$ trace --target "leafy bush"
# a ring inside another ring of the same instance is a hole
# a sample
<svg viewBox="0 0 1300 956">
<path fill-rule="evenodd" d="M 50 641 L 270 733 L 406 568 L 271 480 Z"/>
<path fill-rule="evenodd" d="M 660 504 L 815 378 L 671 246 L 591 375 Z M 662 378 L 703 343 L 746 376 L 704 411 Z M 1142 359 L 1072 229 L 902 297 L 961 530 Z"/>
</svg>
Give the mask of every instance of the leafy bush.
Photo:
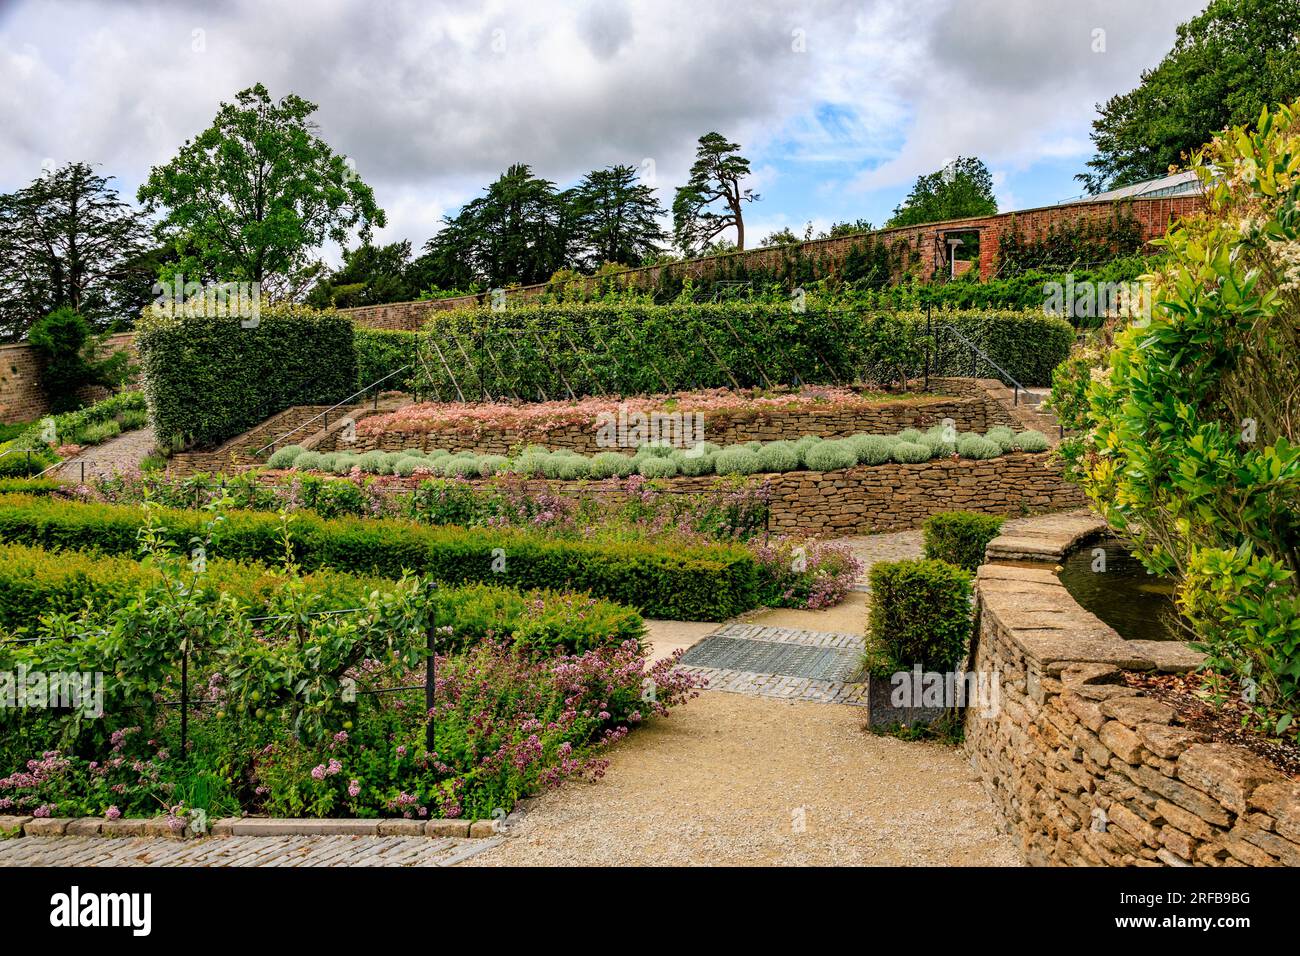
<svg viewBox="0 0 1300 956">
<path fill-rule="evenodd" d="M 967 434 L 959 437 L 956 446 L 957 452 L 964 458 L 983 460 L 999 457 L 1003 452 L 1002 448 L 998 442 L 972 434 Z"/>
<path fill-rule="evenodd" d="M 760 459 L 756 453 L 745 447 L 730 447 L 723 449 L 716 454 L 714 460 L 715 472 L 720 475 L 746 475 L 755 473 L 760 470 Z"/>
<path fill-rule="evenodd" d="M 409 391 L 418 361 L 419 334 L 411 331 L 363 328 L 359 326 L 354 330 L 354 342 L 357 370 L 357 378 L 354 390 L 362 389 L 390 376 L 377 387 L 384 391 L 394 390 Z M 404 367 L 408 367 L 405 372 L 394 374 Z"/>
<path fill-rule="evenodd" d="M 818 443 L 809 448 L 805 455 L 807 467 L 812 470 L 829 471 L 854 467 L 857 463 L 857 454 L 849 442 L 836 440 Z"/>
<path fill-rule="evenodd" d="M 438 626 L 446 629 L 443 647 L 457 650 L 493 636 L 534 652 L 579 652 L 601 645 L 641 639 L 644 627 L 636 612 L 611 602 L 543 590 L 521 592 L 498 586 L 477 584 L 436 589 L 431 596 Z M 99 612 L 121 607 L 160 579 L 157 569 L 129 558 L 74 551 L 53 552 L 18 544 L 0 545 L 0 628 L 33 630 L 45 614 L 75 613 L 87 605 Z M 263 566 L 211 557 L 200 582 L 204 601 L 216 602 L 226 594 L 252 614 L 265 614 L 286 585 L 286 573 Z M 357 607 L 369 592 L 391 590 L 394 582 L 323 569 L 302 577 L 306 590 L 315 595 L 319 611 Z"/>
<path fill-rule="evenodd" d="M 860 434 L 852 436 L 846 440 L 855 453 L 859 464 L 868 465 L 878 465 L 883 464 L 891 460 L 893 447 L 897 442 L 897 438 L 893 436 L 884 436 Z"/>
<path fill-rule="evenodd" d="M 801 466 L 801 460 L 800 455 L 794 444 L 786 441 L 775 441 L 764 444 L 757 452 L 761 472 L 780 472 L 796 470 Z"/>
<path fill-rule="evenodd" d="M 670 458 L 656 457 L 647 457 L 641 461 L 638 467 L 638 473 L 644 477 L 651 479 L 672 477 L 676 475 L 678 471 L 677 463 Z"/>
<path fill-rule="evenodd" d="M 784 301 L 744 303 L 677 303 L 668 305 L 628 302 L 534 304 L 498 310 L 483 308 L 437 312 L 426 324 L 420 349 L 425 353 L 415 385 L 422 394 L 455 395 L 457 383 L 464 394 L 555 396 L 566 386 L 578 394 L 648 394 L 694 387 L 763 386 L 769 381 L 836 382 L 866 378 L 883 383 L 901 383 L 924 368 L 925 313 L 859 309 L 839 310 L 833 323 L 816 310 L 793 314 Z M 980 348 L 1019 381 L 1034 385 L 1049 383 L 1052 369 L 1067 357 L 1075 335 L 1069 323 L 1035 311 L 984 311 L 935 313 L 936 344 L 930 374 L 998 377 L 999 373 L 946 330 L 950 327 Z M 433 347 L 445 349 L 454 341 L 467 355 L 455 368 L 455 381 Z"/>
<path fill-rule="evenodd" d="M 1001 425 L 989 428 L 984 437 L 997 443 L 1001 448 L 1003 452 L 1013 451 L 1015 434 L 1011 428 Z"/>
<path fill-rule="evenodd" d="M 303 451 L 296 454 L 293 459 L 293 467 L 299 470 L 306 471 L 319 470 L 323 468 L 322 461 L 323 457 L 320 453 L 313 451 Z"/>
<path fill-rule="evenodd" d="M 696 476 L 714 474 L 716 466 L 716 452 L 702 452 L 697 449 L 692 449 L 681 452 L 677 459 L 679 469 L 683 475 Z"/>
<path fill-rule="evenodd" d="M 1004 517 L 965 511 L 953 511 L 934 514 L 926 519 L 923 525 L 924 551 L 926 558 L 943 561 L 973 572 L 983 563 L 985 552 L 990 541 L 998 535 L 1004 522 Z"/>
<path fill-rule="evenodd" d="M 900 440 L 894 444 L 891 450 L 892 459 L 899 463 L 922 463 L 931 460 L 931 452 L 929 448 L 922 444 Z"/>
<path fill-rule="evenodd" d="M 722 620 L 756 605 L 757 569 L 747 551 L 730 545 L 563 540 L 508 530 L 416 526 L 406 521 L 357 518 L 326 520 L 300 513 L 294 523 L 296 559 L 305 570 L 325 568 L 398 579 L 406 569 L 452 584 L 486 581 L 526 588 L 550 587 L 585 591 L 641 609 L 650 616 L 683 620 Z M 13 494 L 0 498 L 0 540 L 50 547 L 94 548 L 109 554 L 134 554 L 141 509 L 103 504 L 76 504 Z M 234 559 L 275 562 L 283 555 L 276 516 L 248 511 L 232 511 L 218 527 L 219 552 Z M 195 534 L 201 517 L 193 513 L 159 508 L 169 541 L 182 544 Z"/>
<path fill-rule="evenodd" d="M 66 412 L 81 405 L 78 391 L 89 386 L 119 388 L 135 370 L 130 365 L 129 354 L 123 349 L 102 357 L 103 337 L 94 335 L 89 322 L 72 308 L 63 307 L 34 322 L 28 333 L 28 341 L 41 357 L 41 384 L 55 412 Z"/>
<path fill-rule="evenodd" d="M 626 477 L 634 471 L 636 466 L 630 457 L 614 452 L 602 452 L 592 457 L 590 467 L 590 475 L 594 478 Z"/>
<path fill-rule="evenodd" d="M 1027 430 L 1015 436 L 1013 443 L 1013 448 L 1018 451 L 1035 453 L 1046 451 L 1050 446 L 1050 440 L 1043 434 L 1035 430 Z"/>
<path fill-rule="evenodd" d="M 293 405 L 334 404 L 355 391 L 357 368 L 352 321 L 336 312 L 320 312 L 296 305 L 263 305 L 257 327 L 243 327 L 238 317 L 207 318 L 165 314 L 156 308 L 147 309 L 137 325 L 136 345 L 141 359 L 143 387 L 159 442 L 165 445 L 192 444 L 211 447 L 264 421 L 267 417 Z"/>
<path fill-rule="evenodd" d="M 1295 578 L 1300 541 L 1300 433 L 1300 365 L 1296 361 L 1296 330 L 1300 325 L 1296 253 L 1300 243 L 1300 103 L 1262 114 L 1256 129 L 1235 128 L 1216 138 L 1191 164 L 1202 180 L 1208 208 L 1204 215 L 1182 219 L 1165 238 L 1166 257 L 1154 278 L 1154 311 L 1149 320 L 1115 324 L 1114 346 L 1093 356 L 1102 366 L 1076 365 L 1054 387 L 1054 402 L 1084 421 L 1079 447 L 1070 452 L 1086 493 L 1111 527 L 1131 540 L 1147 569 L 1180 578 L 1178 601 L 1212 670 L 1252 684 L 1255 715 L 1271 734 L 1294 733 L 1300 709 L 1300 591 Z"/>
<path fill-rule="evenodd" d="M 870 572 L 871 602 L 869 616 L 869 635 L 874 646 L 885 651 L 887 662 L 877 676 L 920 665 L 923 671 L 951 672 L 962 661 L 972 628 L 971 579 L 969 573 L 946 562 L 926 559 L 875 563 Z"/>
<path fill-rule="evenodd" d="M 292 467 L 296 459 L 305 451 L 300 445 L 289 445 L 276 450 L 267 461 L 267 466 L 274 469 L 286 469 Z"/>
</svg>

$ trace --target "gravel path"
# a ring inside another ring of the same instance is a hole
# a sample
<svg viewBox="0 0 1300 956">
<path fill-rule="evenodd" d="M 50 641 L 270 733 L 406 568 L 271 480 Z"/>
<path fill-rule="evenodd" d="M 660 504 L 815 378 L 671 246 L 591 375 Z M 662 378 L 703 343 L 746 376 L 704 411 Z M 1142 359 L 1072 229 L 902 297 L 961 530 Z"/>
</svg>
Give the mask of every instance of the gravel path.
<svg viewBox="0 0 1300 956">
<path fill-rule="evenodd" d="M 84 474 L 86 478 L 119 474 L 136 470 L 144 459 L 154 451 L 156 443 L 152 427 L 146 427 L 126 433 L 101 444 L 86 448 L 81 454 L 67 461 L 57 472 L 57 478 L 68 481 L 80 481 L 83 473 L 82 466 L 84 461 Z"/>
<path fill-rule="evenodd" d="M 594 783 L 569 783 L 538 798 L 509 838 L 463 865 L 1020 865 L 1011 839 L 996 830 L 994 813 L 971 768 L 951 748 L 870 735 L 861 730 L 861 711 L 844 705 L 790 702 L 721 692 L 706 692 L 671 715 L 636 731 L 610 752 L 611 763 L 604 778 Z"/>
</svg>

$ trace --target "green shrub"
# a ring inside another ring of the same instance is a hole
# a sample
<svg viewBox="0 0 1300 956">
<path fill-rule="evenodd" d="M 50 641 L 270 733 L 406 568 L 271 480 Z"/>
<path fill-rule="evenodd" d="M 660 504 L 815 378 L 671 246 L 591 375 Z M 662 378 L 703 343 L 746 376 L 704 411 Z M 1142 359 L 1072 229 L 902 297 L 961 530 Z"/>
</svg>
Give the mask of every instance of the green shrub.
<svg viewBox="0 0 1300 956">
<path fill-rule="evenodd" d="M 301 451 L 293 458 L 293 467 L 302 471 L 314 471 L 322 469 L 322 461 L 323 457 L 321 453 L 310 451 Z"/>
<path fill-rule="evenodd" d="M 509 461 L 506 456 L 489 454 L 482 456 L 478 459 L 479 475 L 485 478 L 489 477 L 503 470 Z"/>
<path fill-rule="evenodd" d="M 349 474 L 354 467 L 358 467 L 360 462 L 360 457 L 351 453 L 341 453 L 336 455 L 331 466 L 331 470 L 334 474 L 343 475 Z"/>
<path fill-rule="evenodd" d="M 899 432 L 895 439 L 899 442 L 905 442 L 911 444 L 920 444 L 924 434 L 916 428 L 908 428 Z"/>
<path fill-rule="evenodd" d="M 409 477 L 413 475 L 416 470 L 423 469 L 427 470 L 430 466 L 430 462 L 421 457 L 409 455 L 398 460 L 394 466 L 394 473 L 402 477 Z"/>
<path fill-rule="evenodd" d="M 761 472 L 782 472 L 796 470 L 801 466 L 800 454 L 793 443 L 782 441 L 775 441 L 764 444 L 757 452 Z"/>
<path fill-rule="evenodd" d="M 957 452 L 957 442 L 949 437 L 950 432 L 942 427 L 942 425 L 924 432 L 918 443 L 928 448 L 932 457 L 948 457 Z"/>
<path fill-rule="evenodd" d="M 820 436 L 810 435 L 805 435 L 795 441 L 794 445 L 800 459 L 800 464 L 806 464 L 806 455 L 809 448 L 823 441 Z"/>
<path fill-rule="evenodd" d="M 870 465 L 884 464 L 892 459 L 892 450 L 897 441 L 896 437 L 862 434 L 857 434 L 845 440 L 853 450 L 859 464 Z"/>
<path fill-rule="evenodd" d="M 498 586 L 475 584 L 437 589 L 434 594 L 438 625 L 447 629 L 443 646 L 456 651 L 490 636 L 503 637 L 521 647 L 540 652 L 581 652 L 591 647 L 643 638 L 644 625 L 634 610 L 604 600 L 574 602 L 573 596 L 544 590 L 525 592 Z M 42 614 L 75 613 L 88 605 L 99 611 L 124 606 L 140 589 L 159 579 L 157 571 L 130 558 L 73 551 L 53 552 L 22 545 L 0 545 L 0 626 L 7 630 L 34 630 Z M 285 575 L 257 564 L 227 560 L 218 556 L 211 558 L 199 582 L 207 601 L 226 593 L 255 614 L 270 607 L 285 583 Z M 319 597 L 321 611 L 358 607 L 369 592 L 391 590 L 393 581 L 320 569 L 303 577 L 308 590 Z"/>
<path fill-rule="evenodd" d="M 638 467 L 638 473 L 642 476 L 649 479 L 658 478 L 667 478 L 675 476 L 678 472 L 678 465 L 673 459 L 662 457 L 647 457 L 641 461 Z"/>
<path fill-rule="evenodd" d="M 626 477 L 632 474 L 636 467 L 632 458 L 615 452 L 601 452 L 592 457 L 589 469 L 590 477 L 597 478 Z"/>
<path fill-rule="evenodd" d="M 871 596 L 869 618 L 869 632 L 872 644 L 886 653 L 886 671 L 912 670 L 917 664 L 925 671 L 949 672 L 961 663 L 972 628 L 971 578 L 969 573 L 946 562 L 926 559 L 876 563 L 869 574 Z"/>
<path fill-rule="evenodd" d="M 699 476 L 713 474 L 715 470 L 715 460 L 716 452 L 711 451 L 699 452 L 695 449 L 680 452 L 677 460 L 680 473 L 687 476 Z"/>
<path fill-rule="evenodd" d="M 63 486 L 58 480 L 45 478 L 0 478 L 0 494 L 50 495 L 59 491 Z"/>
<path fill-rule="evenodd" d="M 1027 430 L 1016 435 L 1013 441 L 1013 450 L 1034 453 L 1047 451 L 1051 445 L 1050 440 L 1041 432 L 1034 430 Z"/>
<path fill-rule="evenodd" d="M 486 307 L 435 312 L 424 325 L 416 387 L 425 394 L 477 393 L 556 396 L 562 385 L 578 394 L 647 394 L 701 387 L 763 387 L 775 380 L 827 382 L 867 379 L 896 382 L 923 369 L 926 316 L 918 312 L 896 313 L 864 309 L 840 311 L 831 323 L 819 309 L 792 315 L 787 302 L 679 303 L 603 302 L 529 304 L 497 311 Z M 1017 380 L 1032 385 L 1049 384 L 1051 370 L 1068 355 L 1074 332 L 1068 323 L 1037 311 L 936 312 L 934 319 L 936 345 L 930 374 L 998 377 L 996 369 L 976 357 L 948 327 L 975 344 Z M 465 348 L 466 357 L 449 365 L 437 358 L 457 342 Z"/>
<path fill-rule="evenodd" d="M 267 461 L 267 467 L 275 469 L 286 469 L 292 467 L 298 457 L 304 453 L 304 449 L 298 445 L 289 445 L 276 450 Z"/>
<path fill-rule="evenodd" d="M 751 554 L 741 546 L 714 544 L 689 545 L 557 539 L 518 530 L 421 526 L 407 521 L 370 518 L 323 519 L 299 512 L 293 524 L 295 558 L 306 571 L 331 568 L 350 573 L 397 579 L 405 569 L 452 584 L 487 582 L 524 588 L 545 587 L 581 591 L 636 607 L 652 617 L 683 620 L 723 620 L 757 604 L 758 568 Z M 135 507 L 67 502 L 20 495 L 0 496 L 0 541 L 29 543 L 48 548 L 97 549 L 108 554 L 135 554 L 144 511 Z M 279 520 L 275 514 L 230 510 L 219 526 L 212 552 L 236 560 L 278 562 L 282 555 Z M 156 511 L 170 541 L 183 548 L 200 529 L 204 514 L 160 508 Z M 494 570 L 495 548 L 505 555 L 504 569 Z"/>
<path fill-rule="evenodd" d="M 857 464 L 857 455 L 852 446 L 846 441 L 834 440 L 819 443 L 809 448 L 805 456 L 807 467 L 812 470 L 823 471 L 838 470 L 853 467 Z"/>
<path fill-rule="evenodd" d="M 6 448 L 0 448 L 0 478 L 14 478 L 34 476 L 39 474 L 58 462 L 58 458 L 44 446 L 34 449 L 18 447 L 17 439 Z"/>
<path fill-rule="evenodd" d="M 956 446 L 957 453 L 964 458 L 979 460 L 984 460 L 999 457 L 1003 452 L 998 442 L 972 434 L 967 434 L 960 437 Z"/>
<path fill-rule="evenodd" d="M 477 478 L 481 476 L 481 468 L 478 460 L 474 458 L 468 458 L 452 457 L 447 460 L 440 473 L 446 477 Z"/>
<path fill-rule="evenodd" d="M 725 448 L 718 452 L 713 460 L 716 473 L 720 475 L 728 475 L 732 474 L 747 475 L 760 471 L 760 461 L 757 455 L 751 450 L 743 446 Z"/>
<path fill-rule="evenodd" d="M 1003 425 L 999 425 L 991 428 L 986 432 L 984 437 L 999 444 L 1003 452 L 1008 452 L 1012 450 L 1014 445 L 1015 433 L 1011 428 Z"/>
<path fill-rule="evenodd" d="M 320 312 L 298 305 L 263 305 L 256 327 L 242 327 L 239 317 L 193 317 L 165 314 L 157 308 L 147 309 L 137 325 L 136 344 L 140 356 L 143 385 L 159 444 L 213 446 L 266 420 L 269 416 L 294 405 L 315 404 L 332 405 L 355 391 L 357 369 L 352 320 L 337 312 Z"/>
<path fill-rule="evenodd" d="M 357 375 L 355 390 L 364 388 L 408 365 L 407 371 L 394 374 L 377 387 L 383 391 L 395 390 L 409 391 L 418 361 L 419 333 L 405 330 L 370 329 L 357 326 L 354 332 L 354 345 L 356 357 Z"/>
<path fill-rule="evenodd" d="M 932 456 L 929 448 L 922 444 L 903 441 L 897 441 L 891 449 L 891 456 L 894 461 L 900 463 L 922 463 L 930 460 Z"/>
<path fill-rule="evenodd" d="M 935 514 L 926 519 L 923 525 L 924 551 L 926 558 L 942 561 L 973 572 L 983 563 L 985 552 L 990 541 L 998 535 L 1005 519 L 1001 516 L 965 511 L 953 511 Z"/>
<path fill-rule="evenodd" d="M 77 408 L 81 403 L 78 397 L 79 390 L 90 385 L 114 389 L 126 382 L 132 372 L 127 351 L 116 351 L 104 357 L 104 336 L 95 336 L 89 322 L 71 307 L 57 309 L 33 323 L 27 334 L 28 342 L 41 358 L 40 381 L 54 411 L 63 412 Z"/>
</svg>

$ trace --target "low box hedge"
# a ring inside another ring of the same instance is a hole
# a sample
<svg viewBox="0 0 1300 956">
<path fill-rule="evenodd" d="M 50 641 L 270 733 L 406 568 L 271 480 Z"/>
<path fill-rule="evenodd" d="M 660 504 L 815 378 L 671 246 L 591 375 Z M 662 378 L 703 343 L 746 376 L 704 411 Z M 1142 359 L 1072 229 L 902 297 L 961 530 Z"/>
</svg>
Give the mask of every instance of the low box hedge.
<svg viewBox="0 0 1300 956">
<path fill-rule="evenodd" d="M 924 552 L 926 558 L 944 561 L 970 571 L 975 571 L 983 563 L 985 552 L 990 541 L 998 535 L 1005 520 L 1003 516 L 985 514 L 967 511 L 954 511 L 935 514 L 926 519 L 923 525 Z"/>
<path fill-rule="evenodd" d="M 544 590 L 525 592 L 498 586 L 478 584 L 435 591 L 438 626 L 451 628 L 449 649 L 461 648 L 489 636 L 501 636 L 534 650 L 578 652 L 643 636 L 644 625 L 637 612 L 613 602 Z M 0 626 L 8 630 L 32 630 L 46 613 L 74 613 L 86 607 L 99 611 L 125 605 L 140 589 L 160 581 L 159 572 L 128 557 L 73 551 L 55 552 L 24 545 L 0 545 Z M 284 585 L 285 575 L 257 564 L 213 558 L 200 580 L 207 594 L 230 593 L 254 614 L 264 611 Z M 319 610 L 337 610 L 358 606 L 366 593 L 392 587 L 389 580 L 322 570 L 303 576 L 309 591 L 320 598 Z"/>
<path fill-rule="evenodd" d="M 943 561 L 921 559 L 875 563 L 869 574 L 871 601 L 869 616 L 869 643 L 882 657 L 872 664 L 873 673 L 880 676 L 920 665 L 923 671 L 949 672 L 962 661 L 973 626 L 973 611 L 971 603 L 971 574 Z"/>
<path fill-rule="evenodd" d="M 662 546 L 639 542 L 608 543 L 551 539 L 521 531 L 419 526 L 398 520 L 349 518 L 327 520 L 299 513 L 292 526 L 296 561 L 306 570 L 328 569 L 397 579 L 406 569 L 451 584 L 482 582 L 515 587 L 583 591 L 636 608 L 648 616 L 681 620 L 721 621 L 758 604 L 759 570 L 752 556 L 743 547 L 730 545 Z M 137 531 L 145 519 L 143 510 L 137 507 L 56 501 L 25 495 L 0 495 L 0 541 L 33 544 L 48 548 L 94 549 L 110 554 L 134 554 L 138 548 Z M 229 511 L 218 528 L 212 552 L 226 558 L 276 563 L 283 553 L 278 516 L 255 512 Z M 204 516 L 196 512 L 156 509 L 171 541 L 182 546 L 200 531 Z"/>
</svg>

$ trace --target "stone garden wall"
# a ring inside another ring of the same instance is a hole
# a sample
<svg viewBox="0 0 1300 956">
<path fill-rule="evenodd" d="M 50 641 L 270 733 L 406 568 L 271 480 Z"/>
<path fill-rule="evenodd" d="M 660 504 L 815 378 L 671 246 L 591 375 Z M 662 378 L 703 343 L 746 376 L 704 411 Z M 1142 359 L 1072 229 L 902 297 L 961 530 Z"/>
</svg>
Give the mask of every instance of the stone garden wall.
<svg viewBox="0 0 1300 956">
<path fill-rule="evenodd" d="M 800 471 L 751 476 L 768 481 L 771 492 L 770 527 L 771 532 L 837 536 L 917 528 L 931 514 L 956 508 L 1011 516 L 1064 510 L 1083 504 L 1077 488 L 1064 482 L 1049 453 L 1032 454 L 1017 453 L 990 460 L 944 459 L 917 464 L 888 464 L 822 472 Z M 613 479 L 600 482 L 563 482 L 533 479 L 520 482 L 531 491 L 572 494 L 595 490 L 617 501 L 626 495 L 623 480 Z M 671 493 L 703 493 L 714 489 L 718 476 L 662 478 L 658 483 Z M 413 477 L 409 479 L 385 478 L 382 483 L 396 492 L 409 490 L 425 478 Z M 477 479 L 470 483 L 481 487 L 489 482 Z"/>
<path fill-rule="evenodd" d="M 851 405 L 805 406 L 748 410 L 705 416 L 703 423 L 703 439 L 721 445 L 753 441 L 794 440 L 811 433 L 826 438 L 846 437 L 859 432 L 893 434 L 910 427 L 925 429 L 950 417 L 959 431 L 984 431 L 997 424 L 1028 427 L 1017 422 L 998 401 L 986 394 L 976 384 L 963 386 L 967 394 L 956 394 L 958 380 L 943 380 L 941 391 L 953 391 L 956 396 L 892 400 Z M 597 445 L 597 423 L 593 421 L 559 425 L 544 432 L 507 429 L 488 431 L 411 431 L 389 430 L 373 433 L 359 427 L 354 441 L 346 442 L 342 431 L 312 446 L 318 451 L 389 451 L 442 448 L 451 451 L 473 451 L 484 454 L 504 454 L 530 443 L 587 454 L 616 450 Z M 685 413 L 688 431 L 692 419 Z"/>
<path fill-rule="evenodd" d="M 1179 642 L 1126 641 L 1078 605 L 1047 566 L 984 564 L 977 579 L 979 625 L 971 669 L 1000 675 L 1001 700 L 995 716 L 985 717 L 977 707 L 967 710 L 965 744 L 1010 834 L 1018 839 L 1024 859 L 1032 865 L 1300 866 L 1300 782 L 1290 780 L 1243 747 L 1213 741 L 1180 723 L 1174 709 L 1122 683 L 1125 670 L 1185 671 L 1198 665 L 1200 656 Z M 990 544 L 989 558 L 1059 560 L 1071 544 L 1099 526 L 1094 518 L 1046 518 Z"/>
<path fill-rule="evenodd" d="M 50 402 L 41 385 L 42 360 L 37 350 L 26 344 L 0 345 L 0 421 L 8 423 L 32 421 L 51 412 Z M 105 349 L 110 352 L 125 349 L 131 352 L 134 361 L 134 336 L 128 333 L 109 337 L 105 340 Z M 110 394 L 106 389 L 91 387 L 80 392 L 80 397 L 89 402 L 106 397 Z"/>
</svg>

